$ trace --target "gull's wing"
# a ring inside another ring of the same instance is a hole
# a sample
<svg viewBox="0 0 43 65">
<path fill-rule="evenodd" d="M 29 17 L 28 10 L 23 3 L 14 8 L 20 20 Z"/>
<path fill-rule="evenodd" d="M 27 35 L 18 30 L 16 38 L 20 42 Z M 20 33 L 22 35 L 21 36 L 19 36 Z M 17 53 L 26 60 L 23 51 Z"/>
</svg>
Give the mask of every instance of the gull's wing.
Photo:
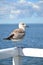
<svg viewBox="0 0 43 65">
<path fill-rule="evenodd" d="M 3 39 L 5 40 L 11 40 L 13 38 L 14 34 L 11 35 L 6 38 Z"/>
<path fill-rule="evenodd" d="M 4 38 L 4 40 L 9 40 L 14 39 L 18 40 L 16 39 L 22 39 L 24 37 L 25 33 L 22 29 L 17 29 L 12 32 L 11 33 L 7 38 Z"/>
<path fill-rule="evenodd" d="M 12 33 L 11 31 L 11 35 L 14 34 L 13 39 L 20 39 L 24 37 L 25 33 L 22 29 L 18 29 L 14 30 Z"/>
</svg>

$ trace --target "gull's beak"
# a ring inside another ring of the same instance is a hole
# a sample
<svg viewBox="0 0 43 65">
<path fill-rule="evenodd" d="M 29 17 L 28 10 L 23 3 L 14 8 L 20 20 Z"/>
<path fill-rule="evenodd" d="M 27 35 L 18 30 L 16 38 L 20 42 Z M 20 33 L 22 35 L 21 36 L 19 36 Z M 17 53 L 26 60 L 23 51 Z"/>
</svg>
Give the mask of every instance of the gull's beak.
<svg viewBox="0 0 43 65">
<path fill-rule="evenodd" d="M 28 24 L 26 27 L 29 28 Z"/>
<path fill-rule="evenodd" d="M 28 25 L 24 25 L 24 27 L 29 28 L 29 26 Z"/>
</svg>

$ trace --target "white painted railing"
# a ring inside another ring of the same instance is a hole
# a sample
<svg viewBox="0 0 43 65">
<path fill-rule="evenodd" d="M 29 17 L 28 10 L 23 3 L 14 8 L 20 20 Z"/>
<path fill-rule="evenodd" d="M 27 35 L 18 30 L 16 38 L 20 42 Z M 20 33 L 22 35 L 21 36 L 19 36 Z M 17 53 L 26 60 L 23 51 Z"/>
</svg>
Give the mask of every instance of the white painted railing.
<svg viewBox="0 0 43 65">
<path fill-rule="evenodd" d="M 43 49 L 30 48 L 21 48 L 13 47 L 13 48 L 1 49 L 0 52 L 0 59 L 4 59 L 7 58 L 12 57 L 13 61 L 12 60 L 13 64 L 14 65 L 22 65 L 22 59 L 21 61 L 22 56 L 26 56 L 35 57 L 43 57 Z"/>
</svg>

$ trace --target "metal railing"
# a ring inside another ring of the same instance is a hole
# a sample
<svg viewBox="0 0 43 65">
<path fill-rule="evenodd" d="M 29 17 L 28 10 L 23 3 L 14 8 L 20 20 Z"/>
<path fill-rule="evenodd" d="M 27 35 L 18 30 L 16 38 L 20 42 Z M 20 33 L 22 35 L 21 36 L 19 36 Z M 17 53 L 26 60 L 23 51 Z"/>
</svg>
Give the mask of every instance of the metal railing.
<svg viewBox="0 0 43 65">
<path fill-rule="evenodd" d="M 26 56 L 35 57 L 43 57 L 43 49 L 33 48 L 23 48 L 13 47 L 13 48 L 1 49 L 0 52 L 0 59 L 4 59 L 7 58 L 12 57 L 12 59 L 13 65 L 22 65 L 22 59 L 21 61 L 22 56 Z"/>
</svg>

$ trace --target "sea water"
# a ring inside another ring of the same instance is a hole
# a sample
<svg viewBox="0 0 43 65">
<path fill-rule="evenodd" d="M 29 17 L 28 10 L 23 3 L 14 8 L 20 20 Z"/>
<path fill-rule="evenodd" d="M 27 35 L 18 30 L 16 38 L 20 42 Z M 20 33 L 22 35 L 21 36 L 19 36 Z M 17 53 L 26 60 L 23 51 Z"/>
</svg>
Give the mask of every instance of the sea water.
<svg viewBox="0 0 43 65">
<path fill-rule="evenodd" d="M 8 40 L 10 41 L 6 40 L 4 40 L 2 39 L 8 37 L 11 32 L 19 26 L 16 24 L 0 24 L 0 50 L 3 49 L 15 47 L 16 45 L 20 47 L 33 48 L 39 48 L 43 49 L 43 24 L 28 24 L 29 26 L 30 27 L 26 29 L 26 33 L 24 39 L 20 42 L 15 42 Z M 40 58 L 36 57 L 38 58 L 34 57 L 23 57 L 22 60 L 23 61 L 23 65 L 43 65 L 43 58 Z M 0 60 L 0 65 L 12 65 L 12 58 L 6 58 L 8 59 Z"/>
</svg>

